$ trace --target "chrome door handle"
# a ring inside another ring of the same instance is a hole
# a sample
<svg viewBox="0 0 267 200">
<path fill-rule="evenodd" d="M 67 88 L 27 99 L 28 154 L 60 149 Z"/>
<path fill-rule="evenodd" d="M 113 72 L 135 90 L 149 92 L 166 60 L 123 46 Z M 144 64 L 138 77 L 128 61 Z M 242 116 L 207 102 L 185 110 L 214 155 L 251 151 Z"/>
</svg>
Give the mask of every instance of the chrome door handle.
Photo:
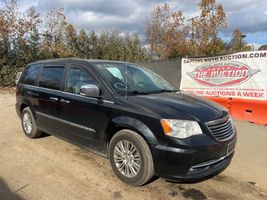
<svg viewBox="0 0 267 200">
<path fill-rule="evenodd" d="M 50 97 L 49 99 L 52 101 L 58 101 L 58 98 L 56 97 Z"/>
<path fill-rule="evenodd" d="M 69 101 L 64 99 L 60 99 L 60 102 L 64 103 L 68 103 L 67 104 L 71 102 Z"/>
</svg>

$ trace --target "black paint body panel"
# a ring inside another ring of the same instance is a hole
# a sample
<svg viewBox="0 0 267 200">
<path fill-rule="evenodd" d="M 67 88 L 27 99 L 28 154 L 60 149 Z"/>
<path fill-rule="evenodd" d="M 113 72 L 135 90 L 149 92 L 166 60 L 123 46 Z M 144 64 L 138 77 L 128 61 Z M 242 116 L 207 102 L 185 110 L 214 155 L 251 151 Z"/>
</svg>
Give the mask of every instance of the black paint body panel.
<svg viewBox="0 0 267 200">
<path fill-rule="evenodd" d="M 17 97 L 16 109 L 19 116 L 23 107 L 28 106 L 31 108 L 36 119 L 37 125 L 40 129 L 51 134 L 55 135 L 82 147 L 91 149 L 96 152 L 107 157 L 108 155 L 108 145 L 111 138 L 118 130 L 125 129 L 130 129 L 136 131 L 145 139 L 149 146 L 153 157 L 155 170 L 156 174 L 167 179 L 194 179 L 209 175 L 225 168 L 230 163 L 232 156 L 227 157 L 227 162 L 222 163 L 220 167 L 211 169 L 202 173 L 195 175 L 187 175 L 188 171 L 191 166 L 211 160 L 215 160 L 225 156 L 227 147 L 230 142 L 236 142 L 236 134 L 231 140 L 223 142 L 216 141 L 205 125 L 205 122 L 218 119 L 228 115 L 227 111 L 223 108 L 215 103 L 199 97 L 189 95 L 179 91 L 175 92 L 145 95 L 136 95 L 125 97 L 117 95 L 109 86 L 107 82 L 96 69 L 92 65 L 95 61 L 76 59 L 60 59 L 36 62 L 36 64 L 51 65 L 60 65 L 65 67 L 64 83 L 71 63 L 83 66 L 93 74 L 98 82 L 102 95 L 101 99 L 86 97 L 65 92 L 63 83 L 61 90 L 55 90 L 38 87 L 38 80 L 36 85 L 28 85 L 18 82 L 16 99 Z M 178 139 L 166 136 L 159 120 L 163 118 L 170 119 L 176 119 L 193 120 L 198 122 L 204 134 L 195 136 L 185 139 Z M 70 103 L 61 102 L 61 98 Z M 51 97 L 58 99 L 51 101 Z"/>
</svg>

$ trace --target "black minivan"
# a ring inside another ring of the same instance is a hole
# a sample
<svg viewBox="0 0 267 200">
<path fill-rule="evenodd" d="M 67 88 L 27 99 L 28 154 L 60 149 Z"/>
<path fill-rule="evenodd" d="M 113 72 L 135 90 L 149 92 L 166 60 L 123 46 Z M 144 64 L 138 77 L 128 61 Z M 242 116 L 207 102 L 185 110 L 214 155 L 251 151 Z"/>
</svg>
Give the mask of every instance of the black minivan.
<svg viewBox="0 0 267 200">
<path fill-rule="evenodd" d="M 39 61 L 28 65 L 24 70 L 18 82 L 16 96 L 16 110 L 21 119 L 22 127 L 25 135 L 31 138 L 40 137 L 43 132 L 51 134 L 90 150 L 109 159 L 112 169 L 119 179 L 128 184 L 138 186 L 145 184 L 154 176 L 158 176 L 168 180 L 181 181 L 193 181 L 212 176 L 221 172 L 229 165 L 233 156 L 236 142 L 236 130 L 232 120 L 226 109 L 211 101 L 179 91 L 167 81 L 152 71 L 132 63 L 98 60 L 86 60 L 73 58 Z"/>
</svg>

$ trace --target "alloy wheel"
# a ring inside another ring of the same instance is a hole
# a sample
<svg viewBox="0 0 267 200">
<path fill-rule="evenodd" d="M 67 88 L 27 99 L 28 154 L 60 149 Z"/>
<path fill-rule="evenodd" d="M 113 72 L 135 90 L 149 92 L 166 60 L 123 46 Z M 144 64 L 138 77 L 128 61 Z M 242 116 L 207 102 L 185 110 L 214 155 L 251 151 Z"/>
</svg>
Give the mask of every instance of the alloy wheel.
<svg viewBox="0 0 267 200">
<path fill-rule="evenodd" d="M 31 115 L 27 112 L 25 112 L 23 116 L 23 127 L 25 131 L 27 134 L 31 134 L 33 128 L 32 123 L 32 119 Z"/>
<path fill-rule="evenodd" d="M 126 140 L 122 140 L 117 143 L 114 150 L 114 161 L 117 168 L 121 174 L 129 178 L 131 178 L 137 176 L 140 170 L 141 166 L 141 158 L 138 150 L 134 144 Z"/>
</svg>

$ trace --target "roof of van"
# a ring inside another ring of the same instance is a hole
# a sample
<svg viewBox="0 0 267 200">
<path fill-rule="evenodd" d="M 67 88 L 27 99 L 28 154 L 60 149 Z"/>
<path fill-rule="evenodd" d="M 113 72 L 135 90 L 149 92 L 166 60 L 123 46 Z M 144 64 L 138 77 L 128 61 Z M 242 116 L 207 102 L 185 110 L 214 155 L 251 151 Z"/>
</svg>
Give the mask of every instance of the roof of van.
<svg viewBox="0 0 267 200">
<path fill-rule="evenodd" d="M 79 61 L 83 61 L 91 63 L 97 62 L 101 62 L 105 63 L 103 62 L 116 63 L 126 63 L 122 61 L 114 61 L 108 60 L 92 59 L 85 59 L 77 58 L 73 57 L 75 58 L 62 58 L 50 59 L 42 60 L 31 63 L 32 64 L 42 63 L 57 62 L 67 61 L 67 62 L 72 60 Z"/>
</svg>

